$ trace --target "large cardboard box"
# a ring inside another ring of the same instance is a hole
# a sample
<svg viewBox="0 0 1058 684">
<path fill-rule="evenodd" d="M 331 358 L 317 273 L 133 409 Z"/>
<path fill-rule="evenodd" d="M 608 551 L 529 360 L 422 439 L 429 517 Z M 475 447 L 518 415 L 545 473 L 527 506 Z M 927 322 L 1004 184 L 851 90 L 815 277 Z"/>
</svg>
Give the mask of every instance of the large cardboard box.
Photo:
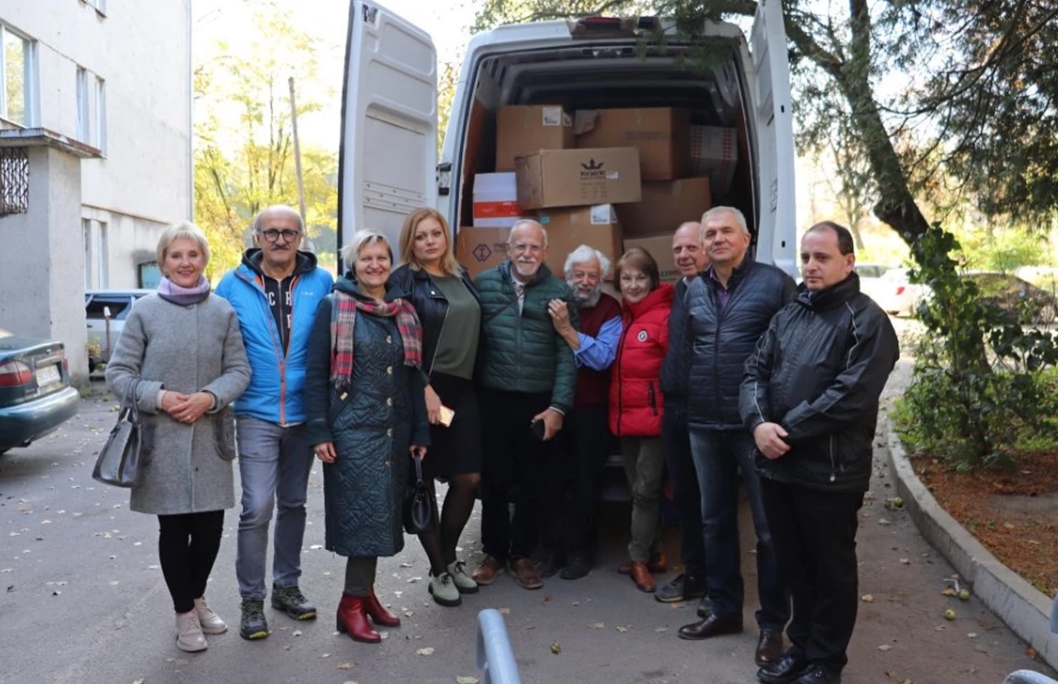
<svg viewBox="0 0 1058 684">
<path fill-rule="evenodd" d="M 509 228 L 524 215 L 517 202 L 517 187 L 515 174 L 511 171 L 502 173 L 481 173 L 474 176 L 473 199 L 473 226 L 481 228 Z"/>
<path fill-rule="evenodd" d="M 637 203 L 622 205 L 621 215 L 625 236 L 656 235 L 665 232 L 673 233 L 682 223 L 689 221 L 699 221 L 701 217 L 711 206 L 710 181 L 709 177 L 702 177 L 670 181 L 645 181 L 642 186 L 642 200 Z"/>
<path fill-rule="evenodd" d="M 672 233 L 658 234 L 650 236 L 626 237 L 623 242 L 623 248 L 625 252 L 634 247 L 638 247 L 645 250 L 653 256 L 658 265 L 661 282 L 674 283 L 681 277 L 680 271 L 676 268 L 673 257 L 672 247 L 673 237 Z"/>
<path fill-rule="evenodd" d="M 483 271 L 499 265 L 507 256 L 507 241 L 510 229 L 490 227 L 486 228 L 464 226 L 459 228 L 456 244 L 456 258 L 467 270 L 471 278 L 475 277 Z"/>
<path fill-rule="evenodd" d="M 695 125 L 690 128 L 690 136 L 691 173 L 695 175 L 708 176 L 712 184 L 712 188 L 718 198 L 722 198 L 728 194 L 733 180 L 738 158 L 737 129 Z"/>
<path fill-rule="evenodd" d="M 637 202 L 641 199 L 641 182 L 638 151 L 632 147 L 602 149 L 543 150 L 517 158 L 516 167 L 518 203 L 523 210 L 532 209 Z"/>
<path fill-rule="evenodd" d="M 614 262 L 621 256 L 622 236 L 621 226 L 613 206 L 609 204 L 591 206 L 553 209 L 540 211 L 537 220 L 547 229 L 549 245 L 548 254 L 545 262 L 555 275 L 564 278 L 564 268 L 566 259 L 573 250 L 583 244 L 599 250 Z"/>
<path fill-rule="evenodd" d="M 497 114 L 496 171 L 514 171 L 516 157 L 531 153 L 543 149 L 571 149 L 575 147 L 572 117 L 559 105 L 535 105 L 531 106 L 515 105 L 501 107 Z"/>
<path fill-rule="evenodd" d="M 641 109 L 621 109 L 577 110 L 575 118 L 576 143 L 578 148 L 597 148 L 635 146 L 639 151 L 641 173 L 644 180 L 672 180 L 688 175 L 690 115 L 688 110 L 672 108 L 645 108 Z"/>
</svg>

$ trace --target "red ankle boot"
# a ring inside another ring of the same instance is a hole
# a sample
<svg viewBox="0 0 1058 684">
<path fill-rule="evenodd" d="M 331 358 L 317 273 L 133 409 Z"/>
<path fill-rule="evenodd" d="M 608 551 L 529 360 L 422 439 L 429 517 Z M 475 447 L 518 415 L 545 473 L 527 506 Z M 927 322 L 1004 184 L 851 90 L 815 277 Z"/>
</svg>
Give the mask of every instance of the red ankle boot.
<svg viewBox="0 0 1058 684">
<path fill-rule="evenodd" d="M 367 621 L 364 604 L 368 597 L 358 597 L 343 593 L 342 597 L 337 610 L 337 632 L 342 633 L 348 633 L 351 638 L 357 641 L 368 643 L 377 643 L 381 641 L 381 637 L 371 626 Z"/>
<path fill-rule="evenodd" d="M 400 619 L 381 605 L 372 587 L 368 596 L 362 597 L 364 610 L 373 620 L 376 624 L 387 627 L 398 627 L 401 623 Z"/>
</svg>

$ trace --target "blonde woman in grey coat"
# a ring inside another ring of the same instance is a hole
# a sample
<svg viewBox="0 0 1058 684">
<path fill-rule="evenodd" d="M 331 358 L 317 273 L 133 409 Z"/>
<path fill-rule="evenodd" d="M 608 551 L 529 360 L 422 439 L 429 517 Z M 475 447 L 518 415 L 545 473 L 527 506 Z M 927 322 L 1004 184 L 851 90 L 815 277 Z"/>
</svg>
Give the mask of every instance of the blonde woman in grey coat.
<svg viewBox="0 0 1058 684">
<path fill-rule="evenodd" d="M 134 400 L 141 416 L 142 459 L 140 483 L 131 489 L 131 510 L 159 516 L 159 561 L 176 610 L 177 647 L 190 653 L 207 649 L 205 634 L 222 634 L 228 627 L 208 606 L 203 595 L 221 540 L 224 510 L 234 506 L 232 463 L 235 454 L 233 418 L 225 409 L 249 384 L 250 372 L 236 316 L 227 301 L 212 294 L 203 273 L 209 258 L 209 246 L 202 231 L 188 222 L 167 228 L 157 246 L 158 265 L 164 276 L 156 293 L 139 300 L 129 315 L 106 370 L 107 386 L 124 403 Z"/>
</svg>

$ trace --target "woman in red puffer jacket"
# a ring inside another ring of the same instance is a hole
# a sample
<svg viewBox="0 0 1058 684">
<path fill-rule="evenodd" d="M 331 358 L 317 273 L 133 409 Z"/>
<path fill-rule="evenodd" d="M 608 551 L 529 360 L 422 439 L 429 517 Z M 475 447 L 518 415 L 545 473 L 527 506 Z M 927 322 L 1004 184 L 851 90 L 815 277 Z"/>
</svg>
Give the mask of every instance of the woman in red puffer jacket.
<svg viewBox="0 0 1058 684">
<path fill-rule="evenodd" d="M 662 362 L 668 349 L 668 324 L 674 293 L 671 285 L 660 283 L 657 263 L 649 253 L 639 248 L 631 248 L 615 265 L 615 281 L 622 295 L 623 331 L 616 358 L 612 367 L 609 397 L 609 419 L 611 432 L 620 439 L 623 462 L 632 500 L 631 537 L 628 548 L 631 560 L 631 577 L 640 591 L 653 592 L 657 586 L 646 564 L 658 550 L 660 531 L 659 504 L 664 484 L 665 458 L 661 432 L 663 401 L 659 380 Z"/>
</svg>

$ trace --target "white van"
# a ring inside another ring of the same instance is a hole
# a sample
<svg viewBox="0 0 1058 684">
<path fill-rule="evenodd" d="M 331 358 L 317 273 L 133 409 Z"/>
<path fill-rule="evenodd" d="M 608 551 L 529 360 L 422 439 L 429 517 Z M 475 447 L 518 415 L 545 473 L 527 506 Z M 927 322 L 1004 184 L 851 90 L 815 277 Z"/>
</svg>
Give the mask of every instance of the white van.
<svg viewBox="0 0 1058 684">
<path fill-rule="evenodd" d="M 440 163 L 437 159 L 437 56 L 429 33 L 371 1 L 352 0 L 350 4 L 339 174 L 339 247 L 361 226 L 381 230 L 396 244 L 403 217 L 413 208 L 432 205 L 441 211 L 454 229 L 471 223 L 474 174 L 494 171 L 491 142 L 496 134 L 496 108 L 511 104 L 561 104 L 568 109 L 674 107 L 690 109 L 696 122 L 735 129 L 739 154 L 731 187 L 724 200 L 744 211 L 753 233 L 755 258 L 796 274 L 793 137 L 787 47 L 780 0 L 760 1 L 749 43 L 739 26 L 724 22 L 706 26 L 708 57 L 701 59 L 702 47 L 676 35 L 673 22 L 655 19 L 588 19 L 508 25 L 476 35 L 467 48 L 454 97 Z M 655 26 L 666 30 L 664 45 L 651 45 L 645 40 Z"/>
</svg>

